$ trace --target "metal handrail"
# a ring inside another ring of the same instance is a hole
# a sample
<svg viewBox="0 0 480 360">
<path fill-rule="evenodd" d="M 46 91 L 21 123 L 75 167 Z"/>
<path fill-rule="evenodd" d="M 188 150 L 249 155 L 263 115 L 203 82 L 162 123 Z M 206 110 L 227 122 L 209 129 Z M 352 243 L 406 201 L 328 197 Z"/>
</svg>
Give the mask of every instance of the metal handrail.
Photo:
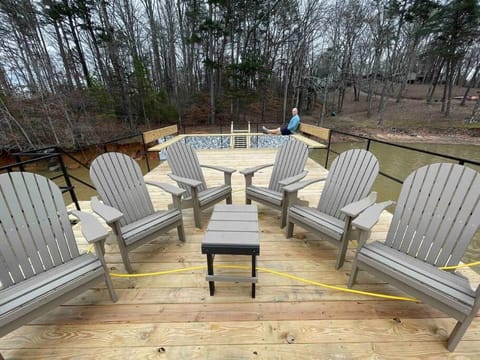
<svg viewBox="0 0 480 360">
<path fill-rule="evenodd" d="M 23 172 L 26 165 L 56 157 L 57 157 L 62 173 L 51 178 L 52 180 L 63 177 L 67 186 L 62 187 L 62 192 L 68 191 L 77 209 L 81 210 L 71 180 L 72 179 L 95 190 L 94 186 L 68 173 L 68 170 L 63 162 L 62 155 L 65 155 L 88 170 L 89 166 L 59 147 L 47 147 L 31 151 L 14 153 L 12 154 L 17 160 L 15 163 L 0 167 L 0 172 L 5 171 L 11 172 L 17 167 Z M 366 150 L 370 149 L 372 143 L 378 143 L 394 147 L 413 151 L 455 161 L 462 165 L 468 164 L 480 166 L 480 161 L 471 160 L 446 154 L 437 153 L 432 151 L 420 149 L 406 145 L 398 144 L 365 136 L 352 134 L 347 132 L 332 129 L 329 134 L 328 143 L 326 148 L 326 152 L 325 168 L 328 168 L 329 157 L 329 153 L 338 154 L 332 147 L 332 136 L 336 134 L 358 139 L 366 142 Z M 141 137 L 147 163 L 147 170 L 150 171 L 150 167 L 146 150 L 146 146 L 141 132 L 132 135 L 114 139 L 104 143 L 98 144 L 95 146 L 102 146 L 105 153 L 107 150 L 107 145 L 113 143 L 118 143 L 119 141 L 126 140 L 139 136 Z M 401 184 L 404 181 L 381 171 L 378 173 L 389 179 Z M 24 160 L 20 159 L 28 155 L 32 159 Z M 48 150 L 52 150 L 55 152 L 47 153 L 44 152 Z M 253 126 L 258 128 L 258 124 L 254 123 Z"/>
<path fill-rule="evenodd" d="M 11 172 L 18 167 L 20 171 L 24 171 L 26 165 L 45 160 L 56 158 L 60 167 L 62 175 L 49 178 L 52 180 L 63 176 L 66 186 L 60 186 L 62 193 L 68 191 L 72 201 L 75 205 L 76 209 L 80 210 L 79 204 L 72 182 L 71 184 L 70 176 L 62 158 L 62 150 L 58 147 L 47 147 L 41 149 L 24 152 L 19 152 L 11 154 L 16 158 L 16 163 L 0 167 L 0 172 L 6 170 L 7 172 Z M 33 158 L 26 160 L 21 160 L 21 156 L 28 156 Z M 45 153 L 47 150 L 52 152 Z"/>
<path fill-rule="evenodd" d="M 366 146 L 366 150 L 370 150 L 371 144 L 374 143 L 378 143 L 398 148 L 409 150 L 442 158 L 455 161 L 462 165 L 469 164 L 477 166 L 480 166 L 480 161 L 472 160 L 446 154 L 443 154 L 406 145 L 393 143 L 387 141 L 376 139 L 370 137 L 359 135 L 352 134 L 347 132 L 332 129 L 330 132 L 327 148 L 327 154 L 325 164 L 326 169 L 328 165 L 329 153 L 331 152 L 338 155 L 339 153 L 335 151 L 331 148 L 332 141 L 331 139 L 333 134 L 338 134 L 354 138 L 363 140 L 367 142 Z M 401 184 L 403 183 L 403 180 L 397 178 L 391 175 L 385 173 L 379 170 L 379 174 L 380 174 L 392 180 Z"/>
</svg>

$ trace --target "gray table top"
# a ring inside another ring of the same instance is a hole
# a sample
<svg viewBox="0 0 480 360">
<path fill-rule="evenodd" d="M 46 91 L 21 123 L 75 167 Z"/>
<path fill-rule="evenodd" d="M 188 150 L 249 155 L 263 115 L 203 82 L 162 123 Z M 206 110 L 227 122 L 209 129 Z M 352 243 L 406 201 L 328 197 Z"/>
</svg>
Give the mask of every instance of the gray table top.
<svg viewBox="0 0 480 360">
<path fill-rule="evenodd" d="M 213 247 L 236 248 L 259 248 L 259 236 L 258 213 L 256 205 L 217 205 L 215 206 L 202 243 L 202 253 L 205 248 Z"/>
</svg>

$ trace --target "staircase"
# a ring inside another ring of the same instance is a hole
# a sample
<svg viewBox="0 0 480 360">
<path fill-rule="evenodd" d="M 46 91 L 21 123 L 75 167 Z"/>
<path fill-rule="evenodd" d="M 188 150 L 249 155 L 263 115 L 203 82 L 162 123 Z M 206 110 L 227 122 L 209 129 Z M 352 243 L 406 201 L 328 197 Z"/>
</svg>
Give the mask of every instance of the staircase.
<svg viewBox="0 0 480 360">
<path fill-rule="evenodd" d="M 249 148 L 250 146 L 250 136 L 248 135 L 250 132 L 250 122 L 248 122 L 248 128 L 246 129 L 234 129 L 234 124 L 232 120 L 231 125 L 231 139 L 230 144 L 231 148 L 239 149 L 242 148 Z"/>
</svg>

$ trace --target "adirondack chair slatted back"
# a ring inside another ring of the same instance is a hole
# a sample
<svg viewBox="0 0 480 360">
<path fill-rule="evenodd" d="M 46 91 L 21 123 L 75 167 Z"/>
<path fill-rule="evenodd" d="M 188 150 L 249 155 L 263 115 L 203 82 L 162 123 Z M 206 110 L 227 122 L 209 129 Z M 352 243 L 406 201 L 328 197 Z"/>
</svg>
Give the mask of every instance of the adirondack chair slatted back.
<svg viewBox="0 0 480 360">
<path fill-rule="evenodd" d="M 436 266 L 445 266 L 458 264 L 466 250 L 471 239 L 479 227 L 480 223 L 480 174 L 472 169 L 460 165 L 443 163 L 425 166 L 417 170 L 408 176 L 403 185 L 385 243 L 386 245 Z"/>
<path fill-rule="evenodd" d="M 278 182 L 283 179 L 300 174 L 304 170 L 305 164 L 308 158 L 308 145 L 292 138 L 290 140 L 281 146 L 276 155 L 268 189 L 279 192 L 282 192 L 282 187 Z"/>
<path fill-rule="evenodd" d="M 119 221 L 122 226 L 144 218 L 155 211 L 143 177 L 141 169 L 135 160 L 124 154 L 114 152 L 110 152 L 98 156 L 92 163 L 90 169 L 90 176 L 95 186 L 98 193 L 105 204 L 113 207 L 122 212 L 125 216 Z"/>
<path fill-rule="evenodd" d="M 199 181 L 203 183 L 197 188 L 199 192 L 206 190 L 206 182 L 198 158 L 194 149 L 182 141 L 179 141 L 168 147 L 167 161 L 169 165 L 173 175 Z M 179 186 L 187 191 L 186 197 L 190 197 L 191 195 L 190 187 L 180 183 L 178 183 Z"/>
<path fill-rule="evenodd" d="M 345 205 L 359 200 L 367 196 L 370 191 L 379 171 L 378 159 L 369 151 L 358 149 L 353 149 L 341 153 L 333 162 L 318 204 L 318 210 L 341 220 L 345 220 L 345 215 L 340 211 Z"/>
<path fill-rule="evenodd" d="M 24 280 L 62 264 L 80 255 L 78 249 L 65 206 L 61 191 L 57 185 L 45 177 L 35 174 L 20 172 L 13 172 L 0 175 L 0 274 L 1 288 L 6 288 Z"/>
</svg>

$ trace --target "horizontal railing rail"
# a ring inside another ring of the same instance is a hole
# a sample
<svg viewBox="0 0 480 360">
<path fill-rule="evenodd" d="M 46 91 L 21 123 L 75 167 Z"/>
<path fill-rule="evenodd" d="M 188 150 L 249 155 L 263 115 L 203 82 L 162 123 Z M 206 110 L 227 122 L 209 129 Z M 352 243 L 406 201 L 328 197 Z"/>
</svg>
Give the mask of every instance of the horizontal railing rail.
<svg viewBox="0 0 480 360">
<path fill-rule="evenodd" d="M 29 151 L 12 153 L 12 156 L 16 159 L 15 163 L 0 167 L 0 173 L 5 171 L 10 172 L 14 171 L 16 167 L 21 171 L 25 171 L 25 166 L 42 161 L 53 161 L 55 165 L 59 167 L 61 174 L 49 178 L 53 181 L 59 178 L 64 178 L 65 185 L 59 186 L 62 192 L 63 193 L 68 192 L 77 210 L 80 210 L 80 206 L 71 179 L 74 178 L 78 181 L 83 181 L 70 175 L 69 174 L 62 157 L 64 151 L 60 148 L 55 146 L 53 147 L 47 147 Z M 23 161 L 21 157 L 28 157 L 29 159 Z"/>
<path fill-rule="evenodd" d="M 330 135 L 328 142 L 327 149 L 327 153 L 325 163 L 325 168 L 327 168 L 329 159 L 329 154 L 333 153 L 338 155 L 339 153 L 332 149 L 332 137 L 336 135 L 340 135 L 349 137 L 357 140 L 361 140 L 366 142 L 365 150 L 370 150 L 372 143 L 377 143 L 386 145 L 395 148 L 399 148 L 412 151 L 419 153 L 430 155 L 454 161 L 461 165 L 469 164 L 471 165 L 480 166 L 480 161 L 473 160 L 455 156 L 422 149 L 402 144 L 399 144 L 390 142 L 361 135 L 357 135 L 350 133 L 338 130 L 331 130 Z M 392 175 L 383 172 L 380 168 L 379 174 L 389 179 L 402 184 L 404 181 Z"/>
</svg>

